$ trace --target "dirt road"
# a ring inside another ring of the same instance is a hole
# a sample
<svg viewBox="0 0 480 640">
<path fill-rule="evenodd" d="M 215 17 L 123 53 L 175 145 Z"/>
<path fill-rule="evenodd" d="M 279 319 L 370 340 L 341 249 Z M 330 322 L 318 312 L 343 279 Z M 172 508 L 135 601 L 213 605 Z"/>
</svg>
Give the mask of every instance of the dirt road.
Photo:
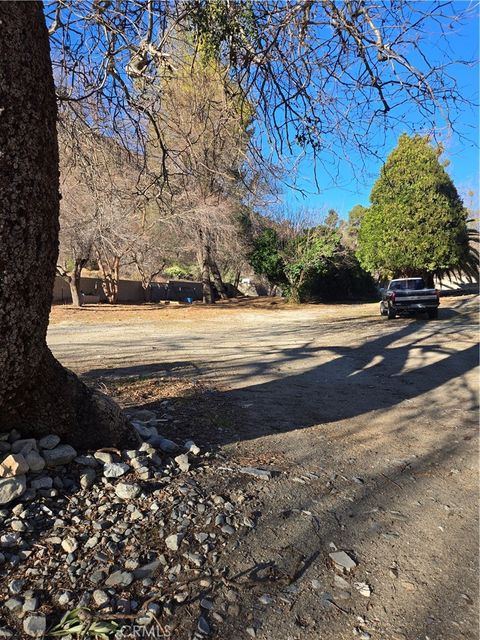
<svg viewBox="0 0 480 640">
<path fill-rule="evenodd" d="M 50 326 L 49 344 L 61 362 L 90 377 L 125 377 L 139 375 L 193 375 L 219 386 L 238 414 L 235 423 L 218 425 L 217 441 L 232 464 L 237 461 L 277 471 L 270 481 L 251 479 L 252 498 L 257 520 L 253 531 L 239 540 L 224 560 L 241 586 L 238 612 L 222 627 L 224 640 L 253 636 L 270 640 L 371 638 L 401 640 L 478 638 L 478 530 L 477 359 L 476 298 L 444 301 L 438 321 L 407 319 L 381 320 L 376 305 L 292 308 L 224 309 L 206 315 L 193 309 L 133 317 L 85 321 L 90 311 L 69 316 L 60 310 L 61 322 Z M 328 555 L 337 549 L 347 551 L 357 567 L 341 576 Z"/>
</svg>

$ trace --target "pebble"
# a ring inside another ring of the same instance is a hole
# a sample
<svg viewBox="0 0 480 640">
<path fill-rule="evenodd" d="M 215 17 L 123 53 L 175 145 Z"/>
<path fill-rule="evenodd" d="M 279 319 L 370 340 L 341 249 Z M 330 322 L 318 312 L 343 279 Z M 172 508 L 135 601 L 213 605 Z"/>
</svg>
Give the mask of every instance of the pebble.
<svg viewBox="0 0 480 640">
<path fill-rule="evenodd" d="M 108 595 L 105 591 L 97 589 L 93 591 L 92 598 L 95 604 L 100 607 L 104 607 L 105 606 L 109 603 L 110 599 Z"/>
<path fill-rule="evenodd" d="M 60 444 L 51 449 L 46 449 L 42 450 L 42 455 L 44 458 L 47 466 L 53 467 L 56 466 L 62 466 L 68 464 L 78 455 L 74 448 L 67 444 Z"/>
<path fill-rule="evenodd" d="M 87 489 L 91 487 L 95 483 L 96 477 L 96 471 L 92 468 L 87 468 L 79 473 L 79 477 L 80 485 L 83 489 Z"/>
<path fill-rule="evenodd" d="M 106 586 L 124 586 L 124 587 L 128 586 L 133 582 L 134 576 L 129 572 L 118 570 L 113 573 L 109 576 L 105 582 Z"/>
<path fill-rule="evenodd" d="M 22 495 L 26 490 L 27 485 L 26 483 L 26 475 L 21 475 L 15 477 L 0 479 L 0 505 L 7 504 Z"/>
<path fill-rule="evenodd" d="M 129 471 L 130 471 L 130 466 L 124 463 L 106 463 L 103 469 L 103 475 L 108 478 L 115 478 L 120 477 Z"/>
<path fill-rule="evenodd" d="M 249 475 L 262 479 L 267 480 L 271 479 L 272 475 L 271 471 L 267 470 L 250 467 L 242 467 L 237 470 L 241 473 Z"/>
<path fill-rule="evenodd" d="M 56 447 L 60 442 L 60 437 L 54 434 L 49 435 L 45 436 L 39 440 L 38 444 L 41 449 L 52 449 Z"/>
<path fill-rule="evenodd" d="M 44 637 L 46 630 L 46 617 L 43 615 L 37 615 L 33 616 L 30 616 L 25 619 L 23 624 L 23 628 L 25 632 L 28 636 L 35 637 Z"/>
<path fill-rule="evenodd" d="M 21 453 L 25 455 L 32 450 L 37 448 L 37 444 L 36 439 L 30 438 L 28 439 L 19 439 L 14 442 L 11 447 L 12 453 Z"/>
<path fill-rule="evenodd" d="M 141 488 L 138 484 L 134 484 L 118 483 L 115 488 L 115 494 L 120 498 L 124 500 L 132 500 L 139 496 L 141 492 Z"/>
<path fill-rule="evenodd" d="M 44 458 L 35 450 L 33 450 L 26 454 L 25 459 L 29 467 L 29 470 L 33 472 L 42 472 L 46 465 Z"/>
<path fill-rule="evenodd" d="M 25 459 L 23 455 L 19 453 L 15 453 L 7 456 L 0 464 L 0 478 L 8 478 L 26 474 L 29 470 L 29 466 Z"/>
<path fill-rule="evenodd" d="M 190 465 L 189 461 L 188 454 L 183 454 L 176 456 L 174 459 L 177 465 L 183 473 L 184 472 L 188 472 Z"/>
<path fill-rule="evenodd" d="M 66 537 L 68 538 L 63 539 L 61 543 L 61 545 L 64 551 L 68 553 L 74 553 L 78 548 L 78 543 L 75 538 L 71 537 Z"/>
<path fill-rule="evenodd" d="M 165 544 L 167 548 L 173 551 L 177 551 L 183 537 L 181 534 L 173 534 L 165 538 Z"/>
<path fill-rule="evenodd" d="M 330 553 L 329 556 L 334 563 L 336 567 L 348 572 L 355 568 L 358 564 L 344 551 L 335 551 L 337 552 Z"/>
<path fill-rule="evenodd" d="M 200 616 L 197 627 L 199 632 L 205 635 L 209 635 L 210 633 L 210 627 L 206 619 L 202 616 Z"/>
</svg>

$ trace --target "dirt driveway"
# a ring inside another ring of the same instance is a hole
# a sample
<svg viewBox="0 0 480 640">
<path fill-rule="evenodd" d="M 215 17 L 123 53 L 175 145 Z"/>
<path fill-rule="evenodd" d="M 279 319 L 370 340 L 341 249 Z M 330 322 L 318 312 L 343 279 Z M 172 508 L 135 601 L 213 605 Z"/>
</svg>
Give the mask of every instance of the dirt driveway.
<svg viewBox="0 0 480 640">
<path fill-rule="evenodd" d="M 237 614 L 225 625 L 222 637 L 226 640 L 254 636 L 268 640 L 338 640 L 356 638 L 424 640 L 478 638 L 478 539 L 477 352 L 476 298 L 444 300 L 438 320 L 380 319 L 376 305 L 351 305 L 296 307 L 223 308 L 209 314 L 195 308 L 147 311 L 130 309 L 110 323 L 107 311 L 95 320 L 93 309 L 74 313 L 54 309 L 49 334 L 50 347 L 61 362 L 89 377 L 123 378 L 131 376 L 191 375 L 218 386 L 237 412 L 237 421 L 216 426 L 227 465 L 241 462 L 273 470 L 270 481 L 251 479 L 251 494 L 257 520 L 252 532 L 239 540 L 223 561 L 242 586 Z M 338 549 L 346 551 L 357 566 L 343 574 L 328 555 Z"/>
</svg>

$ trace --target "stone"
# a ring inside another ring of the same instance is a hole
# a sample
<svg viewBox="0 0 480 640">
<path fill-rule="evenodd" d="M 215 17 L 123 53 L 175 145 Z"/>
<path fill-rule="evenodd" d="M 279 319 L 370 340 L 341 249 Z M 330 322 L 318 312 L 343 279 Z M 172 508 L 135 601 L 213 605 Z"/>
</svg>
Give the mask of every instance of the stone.
<svg viewBox="0 0 480 640">
<path fill-rule="evenodd" d="M 95 459 L 104 464 L 110 464 L 114 462 L 114 458 L 113 454 L 108 452 L 102 451 L 97 451 L 93 454 Z"/>
<path fill-rule="evenodd" d="M 335 575 L 334 578 L 334 587 L 340 589 L 344 590 L 348 590 L 350 589 L 350 585 L 348 581 L 341 577 L 342 576 Z"/>
<path fill-rule="evenodd" d="M 182 454 L 180 455 L 179 455 L 174 458 L 175 462 L 180 469 L 180 470 L 184 472 L 188 472 L 190 465 L 188 457 L 188 454 Z"/>
<path fill-rule="evenodd" d="M 154 436 L 149 439 L 149 443 L 153 446 L 168 454 L 178 451 L 178 445 L 174 442 L 161 436 Z"/>
<path fill-rule="evenodd" d="M 246 629 L 246 633 L 251 637 L 255 638 L 256 636 L 256 631 L 254 627 L 247 627 Z"/>
<path fill-rule="evenodd" d="M 27 484 L 25 474 L 10 478 L 0 479 L 0 505 L 6 504 L 19 497 L 26 491 Z"/>
<path fill-rule="evenodd" d="M 363 582 L 354 582 L 354 586 L 359 592 L 362 596 L 366 597 L 370 597 L 371 593 L 371 589 L 370 587 L 367 583 Z"/>
<path fill-rule="evenodd" d="M 103 607 L 107 605 L 108 605 L 110 599 L 108 595 L 105 591 L 97 589 L 93 592 L 92 597 L 93 600 L 95 604 L 99 607 Z"/>
<path fill-rule="evenodd" d="M 197 567 L 201 567 L 203 563 L 203 558 L 200 554 L 191 552 L 190 552 L 186 554 L 187 559 L 193 564 Z"/>
<path fill-rule="evenodd" d="M 93 456 L 89 455 L 80 455 L 82 456 L 78 456 L 73 460 L 76 464 L 92 468 L 99 466 L 99 464 L 95 458 Z"/>
<path fill-rule="evenodd" d="M 142 410 L 135 411 L 134 415 L 135 419 L 140 421 L 142 422 L 146 422 L 157 419 L 156 418 L 156 414 L 152 411 L 144 409 L 140 409 Z"/>
<path fill-rule="evenodd" d="M 199 632 L 204 635 L 209 635 L 210 633 L 210 628 L 208 623 L 206 619 L 202 616 L 200 616 L 197 626 Z"/>
<path fill-rule="evenodd" d="M 114 572 L 109 576 L 105 582 L 105 585 L 113 587 L 118 586 L 127 587 L 133 582 L 134 576 L 129 572 L 119 570 Z"/>
<path fill-rule="evenodd" d="M 141 439 L 147 440 L 151 440 L 150 439 L 158 436 L 158 432 L 155 426 L 148 426 L 140 422 L 131 422 L 135 430 Z"/>
<path fill-rule="evenodd" d="M 165 544 L 167 548 L 173 551 L 177 551 L 183 537 L 181 534 L 173 534 L 168 536 L 165 540 Z"/>
<path fill-rule="evenodd" d="M 80 484 L 81 488 L 86 489 L 90 488 L 95 482 L 96 478 L 96 471 L 92 468 L 88 467 L 80 472 L 79 477 Z"/>
<path fill-rule="evenodd" d="M 42 455 L 45 460 L 46 464 L 50 467 L 61 466 L 69 463 L 77 456 L 77 452 L 75 450 L 71 445 L 65 444 L 61 444 L 51 449 L 46 449 L 42 450 Z"/>
<path fill-rule="evenodd" d="M 221 531 L 226 534 L 228 535 L 232 535 L 235 533 L 235 529 L 230 525 L 226 524 L 225 525 L 221 527 Z"/>
<path fill-rule="evenodd" d="M 12 444 L 11 449 L 12 453 L 21 453 L 24 455 L 33 450 L 37 450 L 37 441 L 32 438 L 28 439 L 18 439 Z"/>
<path fill-rule="evenodd" d="M 260 603 L 264 605 L 268 605 L 272 603 L 273 602 L 273 598 L 268 594 L 263 594 L 259 599 Z"/>
<path fill-rule="evenodd" d="M 71 601 L 72 597 L 71 593 L 67 592 L 62 592 L 58 597 L 58 602 L 61 606 L 65 606 L 66 605 Z"/>
<path fill-rule="evenodd" d="M 250 467 L 242 467 L 237 470 L 241 473 L 249 475 L 262 479 L 267 480 L 271 479 L 272 475 L 271 471 L 267 470 Z"/>
<path fill-rule="evenodd" d="M 135 579 L 143 579 L 151 577 L 158 569 L 162 564 L 160 560 L 155 560 L 151 562 L 135 569 L 134 570 L 134 575 Z"/>
<path fill-rule="evenodd" d="M 70 553 L 74 553 L 78 548 L 78 543 L 76 539 L 72 537 L 66 537 L 66 538 L 62 540 L 61 545 L 62 548 L 65 552 Z"/>
<path fill-rule="evenodd" d="M 13 632 L 8 629 L 4 627 L 0 627 L 0 639 L 5 640 L 3 639 L 8 639 L 13 638 Z"/>
<path fill-rule="evenodd" d="M 16 611 L 20 609 L 22 609 L 22 604 L 23 606 L 22 600 L 19 598 L 10 598 L 3 602 L 3 606 L 9 610 L 10 611 Z"/>
<path fill-rule="evenodd" d="M 60 442 L 60 438 L 59 436 L 54 434 L 50 434 L 40 439 L 38 443 L 40 448 L 49 450 L 55 448 Z"/>
<path fill-rule="evenodd" d="M 26 474 L 29 470 L 29 466 L 25 459 L 23 455 L 18 453 L 14 453 L 9 455 L 4 459 L 0 465 L 0 478 L 8 478 Z"/>
<path fill-rule="evenodd" d="M 138 484 L 134 484 L 118 483 L 115 488 L 115 494 L 120 498 L 124 500 L 131 500 L 136 498 L 141 492 L 141 488 Z"/>
<path fill-rule="evenodd" d="M 355 568 L 358 564 L 344 551 L 335 551 L 337 552 L 330 553 L 329 556 L 334 563 L 337 568 L 344 570 L 348 572 Z"/>
<path fill-rule="evenodd" d="M 103 475 L 108 478 L 116 478 L 121 476 L 130 471 L 130 465 L 123 463 L 106 463 L 103 469 Z"/>
<path fill-rule="evenodd" d="M 34 616 L 30 616 L 25 619 L 23 625 L 24 632 L 31 637 L 40 638 L 44 636 L 46 631 L 46 619 L 45 615 L 36 615 Z"/>
<path fill-rule="evenodd" d="M 29 467 L 30 471 L 35 472 L 41 472 L 45 467 L 45 460 L 37 451 L 33 450 L 25 455 L 25 459 Z"/>
<path fill-rule="evenodd" d="M 29 597 L 25 599 L 23 606 L 23 612 L 28 613 L 26 612 L 31 612 L 35 611 L 38 607 L 38 601 L 36 597 Z"/>
<path fill-rule="evenodd" d="M 209 611 L 213 608 L 213 602 L 207 599 L 204 598 L 200 600 L 200 607 Z"/>
<path fill-rule="evenodd" d="M 196 456 L 201 453 L 200 452 L 200 448 L 191 440 L 189 440 L 185 442 L 184 447 L 188 453 L 192 454 L 192 455 Z"/>
<path fill-rule="evenodd" d="M 31 480 L 30 484 L 31 488 L 36 489 L 34 490 L 43 489 L 51 489 L 53 485 L 53 480 L 51 477 L 47 476 L 44 476 Z"/>
</svg>

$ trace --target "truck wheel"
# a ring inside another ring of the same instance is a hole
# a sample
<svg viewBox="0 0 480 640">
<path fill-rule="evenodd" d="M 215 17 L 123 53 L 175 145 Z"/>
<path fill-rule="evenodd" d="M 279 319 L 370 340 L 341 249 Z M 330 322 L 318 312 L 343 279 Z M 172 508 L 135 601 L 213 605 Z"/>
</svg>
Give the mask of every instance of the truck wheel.
<svg viewBox="0 0 480 640">
<path fill-rule="evenodd" d="M 438 318 L 438 309 L 431 309 L 427 311 L 428 318 L 430 319 L 434 319 Z"/>
<path fill-rule="evenodd" d="M 388 307 L 387 314 L 388 319 L 390 320 L 395 319 L 396 315 L 395 311 L 390 307 Z"/>
</svg>

